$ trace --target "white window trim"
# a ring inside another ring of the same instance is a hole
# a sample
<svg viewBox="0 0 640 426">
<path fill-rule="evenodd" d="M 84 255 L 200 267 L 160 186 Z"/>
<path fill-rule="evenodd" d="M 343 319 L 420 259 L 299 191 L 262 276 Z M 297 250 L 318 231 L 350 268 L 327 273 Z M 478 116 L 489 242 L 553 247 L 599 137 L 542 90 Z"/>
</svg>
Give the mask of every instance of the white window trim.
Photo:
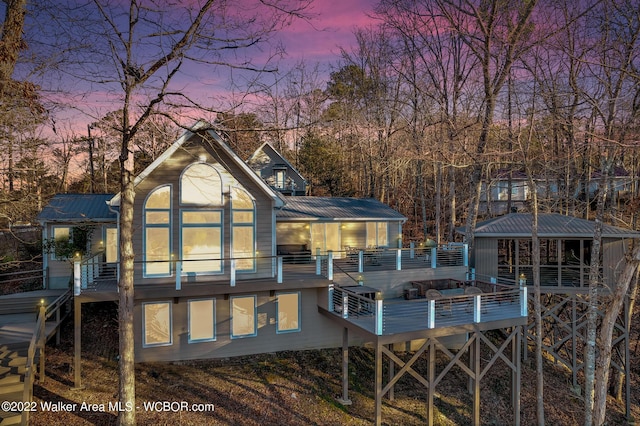
<svg viewBox="0 0 640 426">
<path fill-rule="evenodd" d="M 216 298 L 199 298 L 197 299 L 188 299 L 187 305 L 188 307 L 188 343 L 192 343 L 211 342 L 217 340 L 217 329 L 216 306 Z M 213 334 L 212 338 L 196 339 L 191 339 L 191 302 L 196 302 L 199 301 L 211 301 L 213 309 Z"/>
</svg>

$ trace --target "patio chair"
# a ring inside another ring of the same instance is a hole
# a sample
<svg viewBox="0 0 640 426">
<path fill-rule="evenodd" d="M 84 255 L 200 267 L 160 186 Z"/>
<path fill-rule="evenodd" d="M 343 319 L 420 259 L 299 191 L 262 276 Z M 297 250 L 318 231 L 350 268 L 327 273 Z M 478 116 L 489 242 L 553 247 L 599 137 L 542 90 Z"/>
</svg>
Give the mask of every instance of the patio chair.
<svg viewBox="0 0 640 426">
<path fill-rule="evenodd" d="M 436 311 L 439 316 L 444 316 L 452 314 L 452 306 L 450 300 L 444 300 L 437 302 L 441 299 L 447 299 L 439 290 L 433 289 L 429 289 L 425 291 L 425 296 L 427 300 L 435 300 L 436 307 Z"/>
<path fill-rule="evenodd" d="M 475 286 L 467 286 L 464 290 L 464 294 L 470 296 L 474 296 L 479 294 L 483 294 L 483 291 L 479 288 Z M 465 310 L 467 313 L 472 312 L 474 308 L 474 301 L 472 298 L 467 305 L 466 309 Z M 486 308 L 483 308 L 481 312 L 486 313 Z"/>
</svg>

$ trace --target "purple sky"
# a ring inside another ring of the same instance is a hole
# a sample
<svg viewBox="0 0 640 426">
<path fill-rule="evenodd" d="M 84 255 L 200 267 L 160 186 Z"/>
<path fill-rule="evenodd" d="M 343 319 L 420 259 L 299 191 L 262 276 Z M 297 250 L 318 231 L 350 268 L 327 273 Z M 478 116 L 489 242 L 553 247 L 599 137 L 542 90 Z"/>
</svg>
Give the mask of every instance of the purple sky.
<svg viewBox="0 0 640 426">
<path fill-rule="evenodd" d="M 318 62 L 335 61 L 338 57 L 340 47 L 347 47 L 353 44 L 354 40 L 353 33 L 354 28 L 368 25 L 372 20 L 367 16 L 378 1 L 372 0 L 315 0 L 312 12 L 316 17 L 310 23 L 298 22 L 283 31 L 282 36 L 287 48 L 288 55 L 293 58 L 303 58 L 311 62 Z"/>
</svg>

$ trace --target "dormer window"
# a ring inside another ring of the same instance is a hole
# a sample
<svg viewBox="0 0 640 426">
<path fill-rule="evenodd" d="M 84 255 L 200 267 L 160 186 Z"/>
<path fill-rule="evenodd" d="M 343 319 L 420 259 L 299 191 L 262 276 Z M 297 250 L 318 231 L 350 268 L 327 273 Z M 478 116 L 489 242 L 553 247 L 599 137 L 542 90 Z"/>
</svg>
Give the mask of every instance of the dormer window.
<svg viewBox="0 0 640 426">
<path fill-rule="evenodd" d="M 286 166 L 282 165 L 277 165 L 275 166 L 274 167 L 274 174 L 275 188 L 278 189 L 285 189 L 286 181 Z"/>
</svg>

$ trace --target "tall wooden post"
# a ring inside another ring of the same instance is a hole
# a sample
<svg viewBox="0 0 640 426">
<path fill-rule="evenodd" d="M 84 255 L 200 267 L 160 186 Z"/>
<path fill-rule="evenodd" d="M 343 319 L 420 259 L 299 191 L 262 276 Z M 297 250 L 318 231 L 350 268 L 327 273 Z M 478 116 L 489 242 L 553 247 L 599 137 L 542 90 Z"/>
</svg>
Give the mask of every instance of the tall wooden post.
<svg viewBox="0 0 640 426">
<path fill-rule="evenodd" d="M 376 340 L 375 347 L 375 426 L 381 426 L 381 416 L 382 394 L 382 351 L 381 344 Z"/>
<path fill-rule="evenodd" d="M 46 311 L 45 302 L 46 301 L 42 300 L 39 309 L 39 313 L 38 318 L 40 322 L 40 331 L 39 329 L 40 337 L 38 343 L 37 343 L 40 349 L 40 365 L 39 369 L 40 377 L 40 382 L 43 383 L 45 382 L 45 356 L 46 334 Z"/>
<path fill-rule="evenodd" d="M 81 308 L 82 304 L 77 297 L 74 297 L 74 389 L 81 389 L 83 388 L 81 376 Z"/>
<path fill-rule="evenodd" d="M 342 350 L 342 398 L 337 401 L 343 405 L 351 405 L 352 403 L 348 396 L 348 355 L 349 351 L 348 344 L 348 328 L 344 327 L 343 329 Z"/>
</svg>

